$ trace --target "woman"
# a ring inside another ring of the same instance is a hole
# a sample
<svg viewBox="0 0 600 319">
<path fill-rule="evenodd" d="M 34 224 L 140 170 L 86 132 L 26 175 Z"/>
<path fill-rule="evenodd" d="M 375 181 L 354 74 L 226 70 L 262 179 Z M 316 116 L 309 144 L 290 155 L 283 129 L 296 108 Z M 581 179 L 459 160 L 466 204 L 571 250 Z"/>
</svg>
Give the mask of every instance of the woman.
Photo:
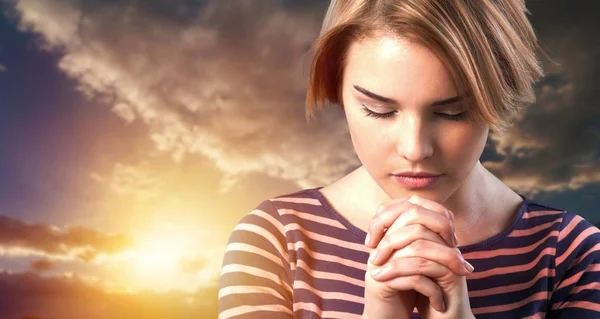
<svg viewBox="0 0 600 319">
<path fill-rule="evenodd" d="M 554 318 L 600 318 L 600 230 L 577 215 L 537 203 L 512 190 L 482 166 L 479 160 L 485 146 L 490 128 L 501 134 L 520 110 L 535 101 L 532 86 L 543 74 L 536 56 L 536 37 L 527 19 L 524 0 L 336 0 L 330 4 L 315 51 L 307 100 L 307 115 L 313 115 L 314 105 L 338 104 L 345 114 L 354 148 L 362 166 L 330 185 L 287 194 L 264 201 L 240 221 L 232 233 L 223 262 L 219 296 L 219 318 Z"/>
</svg>

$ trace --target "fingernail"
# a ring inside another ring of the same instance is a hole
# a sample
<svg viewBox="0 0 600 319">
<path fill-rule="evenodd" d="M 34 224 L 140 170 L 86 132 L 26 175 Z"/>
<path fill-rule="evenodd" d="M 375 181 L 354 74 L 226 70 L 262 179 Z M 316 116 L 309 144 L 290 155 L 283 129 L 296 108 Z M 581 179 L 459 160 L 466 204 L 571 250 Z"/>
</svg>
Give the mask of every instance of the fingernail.
<svg viewBox="0 0 600 319">
<path fill-rule="evenodd" d="M 456 234 L 454 232 L 454 242 L 455 246 L 458 246 L 458 239 Z"/>
<path fill-rule="evenodd" d="M 381 272 L 381 268 L 377 268 L 371 271 L 371 276 L 373 277 L 377 277 Z"/>
<path fill-rule="evenodd" d="M 373 255 L 371 255 L 370 259 L 369 257 L 369 262 L 373 263 L 377 258 L 378 253 L 377 252 L 376 250 Z"/>
<path fill-rule="evenodd" d="M 466 270 L 470 273 L 472 273 L 474 269 L 474 268 L 470 263 L 465 260 L 464 262 L 464 266 Z"/>
<path fill-rule="evenodd" d="M 370 233 L 367 232 L 366 238 L 365 241 L 365 245 L 369 246 L 370 242 Z"/>
</svg>

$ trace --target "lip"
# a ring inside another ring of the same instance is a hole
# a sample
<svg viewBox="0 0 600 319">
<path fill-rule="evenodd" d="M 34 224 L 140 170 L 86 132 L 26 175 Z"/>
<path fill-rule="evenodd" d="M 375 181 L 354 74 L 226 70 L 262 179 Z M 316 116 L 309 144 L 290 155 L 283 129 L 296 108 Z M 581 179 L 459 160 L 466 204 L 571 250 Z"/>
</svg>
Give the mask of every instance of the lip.
<svg viewBox="0 0 600 319">
<path fill-rule="evenodd" d="M 413 189 L 428 188 L 435 184 L 440 178 L 443 174 L 435 174 L 423 172 L 416 173 L 414 172 L 406 172 L 398 174 L 393 174 L 394 179 L 399 183 L 406 188 Z"/>
<path fill-rule="evenodd" d="M 437 177 L 443 175 L 441 174 L 426 172 L 417 172 L 405 171 L 407 172 L 402 172 L 393 174 L 391 174 L 395 176 L 410 177 Z"/>
</svg>

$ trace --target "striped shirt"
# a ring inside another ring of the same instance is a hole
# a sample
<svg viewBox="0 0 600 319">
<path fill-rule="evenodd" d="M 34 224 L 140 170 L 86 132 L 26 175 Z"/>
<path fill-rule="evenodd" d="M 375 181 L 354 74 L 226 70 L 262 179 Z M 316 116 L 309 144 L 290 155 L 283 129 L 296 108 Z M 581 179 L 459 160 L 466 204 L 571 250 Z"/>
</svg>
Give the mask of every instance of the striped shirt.
<svg viewBox="0 0 600 319">
<path fill-rule="evenodd" d="M 222 264 L 219 292 L 219 318 L 360 318 L 364 307 L 364 281 L 370 249 L 363 244 L 367 233 L 345 220 L 325 199 L 318 187 L 276 197 L 262 202 L 239 222 L 230 236 Z M 600 230 L 578 215 L 543 205 L 521 195 L 524 200 L 512 225 L 503 232 L 478 243 L 458 247 L 465 258 L 475 267 L 475 271 L 466 277 L 472 313 L 478 318 L 600 318 Z M 419 318 L 416 308 L 410 318 Z"/>
</svg>

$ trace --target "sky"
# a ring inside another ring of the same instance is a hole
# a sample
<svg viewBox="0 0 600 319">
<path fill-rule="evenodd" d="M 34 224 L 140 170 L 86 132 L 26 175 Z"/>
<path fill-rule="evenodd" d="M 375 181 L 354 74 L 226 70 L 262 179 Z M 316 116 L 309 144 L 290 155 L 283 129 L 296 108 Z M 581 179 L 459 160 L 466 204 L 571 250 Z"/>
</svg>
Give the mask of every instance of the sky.
<svg viewBox="0 0 600 319">
<path fill-rule="evenodd" d="M 317 114 L 317 119 L 306 123 L 304 109 L 310 46 L 318 34 L 328 2 L 313 0 L 166 0 L 162 1 L 72 0 L 0 0 L 0 318 L 82 318 L 93 314 L 95 318 L 179 318 L 216 317 L 218 274 L 227 239 L 235 224 L 263 200 L 302 189 L 328 185 L 359 166 L 342 113 L 333 107 Z M 592 1 L 550 1 L 527 1 L 531 21 L 546 55 L 541 55 L 546 76 L 536 85 L 537 100 L 504 136 L 491 135 L 481 162 L 516 191 L 550 206 L 574 211 L 595 224 L 600 224 L 600 169 L 600 91 L 594 83 L 600 82 L 600 24 L 594 15 L 599 5 Z M 64 305 L 76 305 L 65 315 Z"/>
</svg>

